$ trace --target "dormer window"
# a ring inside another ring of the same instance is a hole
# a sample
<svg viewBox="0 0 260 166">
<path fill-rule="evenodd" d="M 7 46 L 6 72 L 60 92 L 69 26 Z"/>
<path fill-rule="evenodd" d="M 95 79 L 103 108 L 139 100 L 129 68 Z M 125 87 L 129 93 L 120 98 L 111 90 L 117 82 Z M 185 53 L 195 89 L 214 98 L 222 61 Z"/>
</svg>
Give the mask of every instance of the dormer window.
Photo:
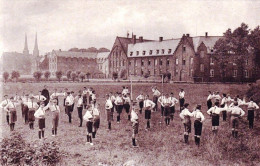
<svg viewBox="0 0 260 166">
<path fill-rule="evenodd" d="M 162 50 L 162 54 L 164 54 L 165 50 L 163 48 Z"/>
<path fill-rule="evenodd" d="M 133 54 L 133 52 L 130 52 L 130 56 L 134 55 Z"/>
<path fill-rule="evenodd" d="M 143 51 L 143 55 L 147 54 L 146 53 L 146 51 Z"/>
<path fill-rule="evenodd" d="M 159 50 L 156 50 L 156 54 L 159 54 Z"/>
<path fill-rule="evenodd" d="M 169 49 L 168 52 L 168 54 L 171 54 L 171 51 L 173 50 Z"/>
<path fill-rule="evenodd" d="M 136 55 L 138 56 L 139 55 L 139 51 L 136 51 Z"/>
<path fill-rule="evenodd" d="M 151 56 L 153 51 L 151 50 L 150 50 L 149 53 Z"/>
</svg>

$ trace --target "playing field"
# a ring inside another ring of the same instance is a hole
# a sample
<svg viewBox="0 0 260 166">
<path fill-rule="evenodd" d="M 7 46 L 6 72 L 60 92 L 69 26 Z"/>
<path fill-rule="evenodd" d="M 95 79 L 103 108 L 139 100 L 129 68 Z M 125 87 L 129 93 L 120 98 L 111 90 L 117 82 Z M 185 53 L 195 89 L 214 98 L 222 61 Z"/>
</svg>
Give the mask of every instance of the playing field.
<svg viewBox="0 0 260 166">
<path fill-rule="evenodd" d="M 91 87 L 96 91 L 97 97 L 97 101 L 101 106 L 101 126 L 97 133 L 97 138 L 93 139 L 94 146 L 85 145 L 86 139 L 86 133 L 85 122 L 83 127 L 78 127 L 79 121 L 76 108 L 74 108 L 72 124 L 68 124 L 68 117 L 64 114 L 63 98 L 60 98 L 60 104 L 62 111 L 60 115 L 60 119 L 57 137 L 51 137 L 51 114 L 47 111 L 45 133 L 47 140 L 54 140 L 58 142 L 62 150 L 68 153 L 67 157 L 63 159 L 61 165 L 97 165 L 102 163 L 109 165 L 122 165 L 127 162 L 131 162 L 137 165 L 160 165 L 211 165 L 212 162 L 199 153 L 195 156 L 196 146 L 194 145 L 193 132 L 193 126 L 189 145 L 183 144 L 183 126 L 179 117 L 179 105 L 176 106 L 177 110 L 175 114 L 174 121 L 166 128 L 164 122 L 161 118 L 159 112 L 152 113 L 152 122 L 150 131 L 145 131 L 144 114 L 139 115 L 140 123 L 139 136 L 137 137 L 139 148 L 133 148 L 131 145 L 131 137 L 132 131 L 131 123 L 127 120 L 127 116 L 124 111 L 122 118 L 122 123 L 118 124 L 114 121 L 112 124 L 112 131 L 107 131 L 107 124 L 104 111 L 104 97 L 106 93 L 121 91 L 123 85 L 130 87 L 129 83 L 67 83 L 14 83 L 3 84 L 2 94 L 14 95 L 16 92 L 19 96 L 22 92 L 29 93 L 32 91 L 34 94 L 43 89 L 43 85 L 47 85 L 51 94 L 56 87 L 59 90 L 66 88 L 77 93 L 78 90 L 82 90 L 84 86 Z M 202 137 L 205 132 L 210 132 L 210 117 L 206 115 L 206 100 L 209 90 L 214 91 L 218 91 L 221 93 L 229 93 L 233 96 L 238 94 L 243 95 L 249 87 L 245 84 L 243 85 L 229 84 L 164 84 L 163 89 L 165 93 L 173 92 L 177 99 L 180 88 L 184 89 L 186 93 L 185 98 L 190 105 L 190 109 L 194 108 L 196 104 L 202 104 L 202 111 L 206 118 L 203 127 Z M 18 121 L 14 130 L 21 132 L 27 141 L 31 142 L 38 141 L 37 121 L 36 121 L 34 130 L 29 130 L 29 126 L 23 124 L 19 106 L 18 111 Z M 133 86 L 133 100 L 140 93 L 152 95 L 151 87 L 156 85 L 161 92 L 162 90 L 161 84 L 134 83 Z M 9 128 L 5 121 L 5 114 L 1 114 L 2 118 L 1 129 L 2 137 L 10 135 Z M 230 165 L 229 161 L 220 161 L 224 164 Z M 203 146 L 203 139 L 200 145 Z"/>
</svg>

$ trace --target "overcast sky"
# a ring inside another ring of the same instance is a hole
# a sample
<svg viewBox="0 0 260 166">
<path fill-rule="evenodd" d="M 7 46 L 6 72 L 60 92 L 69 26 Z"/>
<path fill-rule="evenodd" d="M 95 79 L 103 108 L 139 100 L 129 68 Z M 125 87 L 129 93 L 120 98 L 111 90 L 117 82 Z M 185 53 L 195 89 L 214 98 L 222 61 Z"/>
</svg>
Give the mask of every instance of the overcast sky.
<svg viewBox="0 0 260 166">
<path fill-rule="evenodd" d="M 170 1 L 119 1 L 101 0 L 97 1 L 81 0 L 0 0 L 1 20 L 0 29 L 1 35 L 0 39 L 1 43 L 0 51 L 13 51 L 22 52 L 24 45 L 24 36 L 27 32 L 29 50 L 31 54 L 34 46 L 35 33 L 38 32 L 38 44 L 41 55 L 54 49 L 58 49 L 67 50 L 72 47 L 85 48 L 93 46 L 98 48 L 103 47 L 111 49 L 116 36 L 126 36 L 128 30 L 132 34 L 132 30 L 137 36 L 142 36 L 145 38 L 158 40 L 159 36 L 163 36 L 165 39 L 174 38 L 180 38 L 184 33 L 188 33 L 192 36 L 204 35 L 206 31 L 211 35 L 222 35 L 225 30 L 229 28 L 233 29 L 238 26 L 243 22 L 247 23 L 251 29 L 260 24 L 260 1 L 256 2 L 252 1 Z"/>
</svg>

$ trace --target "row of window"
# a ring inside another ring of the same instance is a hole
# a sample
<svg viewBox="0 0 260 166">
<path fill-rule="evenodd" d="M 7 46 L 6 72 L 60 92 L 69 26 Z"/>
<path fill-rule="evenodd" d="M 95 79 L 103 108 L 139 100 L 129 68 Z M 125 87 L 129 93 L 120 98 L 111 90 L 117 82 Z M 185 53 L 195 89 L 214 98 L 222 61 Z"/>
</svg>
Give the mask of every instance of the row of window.
<svg viewBox="0 0 260 166">
<path fill-rule="evenodd" d="M 163 59 L 159 59 L 159 64 L 160 66 L 163 65 Z M 170 59 L 167 59 L 166 62 L 166 66 L 169 66 L 170 64 Z M 147 62 L 148 66 L 152 65 L 151 64 L 151 60 L 149 58 Z M 154 65 L 155 67 L 158 63 L 157 59 L 155 59 L 154 61 Z M 182 65 L 186 65 L 186 61 L 184 58 L 182 61 Z M 145 62 L 145 60 L 141 60 L 141 66 L 144 66 Z M 177 65 L 179 64 L 179 60 L 177 58 L 175 61 L 176 66 Z M 192 66 L 193 62 L 193 58 L 190 58 L 190 63 Z M 138 62 L 139 61 L 135 61 L 135 66 L 137 66 Z M 129 66 L 132 64 L 130 60 L 129 62 Z"/>
<path fill-rule="evenodd" d="M 249 71 L 248 70 L 244 70 L 244 76 L 245 78 L 249 78 Z M 210 77 L 214 77 L 214 69 L 210 69 Z M 233 70 L 233 77 L 235 77 L 236 79 L 238 71 L 237 70 Z M 224 77 L 226 77 L 226 73 L 224 73 Z"/>
</svg>

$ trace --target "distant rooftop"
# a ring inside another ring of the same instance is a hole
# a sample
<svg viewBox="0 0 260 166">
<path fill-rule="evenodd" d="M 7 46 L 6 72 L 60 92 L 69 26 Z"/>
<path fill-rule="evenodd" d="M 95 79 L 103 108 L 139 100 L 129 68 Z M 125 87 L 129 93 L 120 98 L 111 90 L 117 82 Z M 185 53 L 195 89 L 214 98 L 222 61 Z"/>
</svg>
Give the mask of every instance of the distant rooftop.
<svg viewBox="0 0 260 166">
<path fill-rule="evenodd" d="M 89 52 L 79 52 L 65 51 L 57 50 L 53 50 L 53 53 L 57 56 L 63 57 L 67 57 L 74 58 L 74 57 L 79 58 L 83 58 L 96 59 L 97 57 L 97 53 Z"/>
</svg>

